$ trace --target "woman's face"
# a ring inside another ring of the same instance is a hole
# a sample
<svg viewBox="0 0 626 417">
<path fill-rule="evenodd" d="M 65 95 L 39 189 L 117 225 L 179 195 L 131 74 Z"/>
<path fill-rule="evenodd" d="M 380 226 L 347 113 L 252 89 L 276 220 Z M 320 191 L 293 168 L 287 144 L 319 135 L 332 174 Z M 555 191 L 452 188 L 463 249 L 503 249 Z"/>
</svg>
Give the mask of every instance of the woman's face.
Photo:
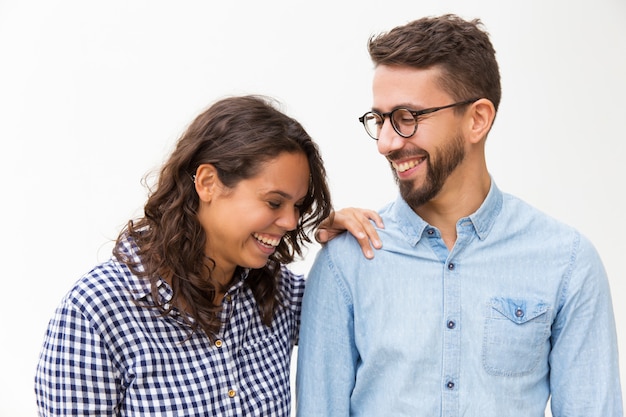
<svg viewBox="0 0 626 417">
<path fill-rule="evenodd" d="M 212 165 L 201 165 L 196 172 L 196 189 L 200 197 L 198 216 L 207 236 L 206 255 L 216 262 L 216 277 L 229 281 L 236 267 L 259 268 L 264 266 L 285 233 L 296 228 L 300 217 L 299 207 L 308 193 L 310 172 L 307 158 L 303 152 L 291 153 L 284 152 L 274 159 L 262 165 L 261 169 L 255 177 L 240 181 L 234 188 L 228 189 L 220 182 Z"/>
</svg>

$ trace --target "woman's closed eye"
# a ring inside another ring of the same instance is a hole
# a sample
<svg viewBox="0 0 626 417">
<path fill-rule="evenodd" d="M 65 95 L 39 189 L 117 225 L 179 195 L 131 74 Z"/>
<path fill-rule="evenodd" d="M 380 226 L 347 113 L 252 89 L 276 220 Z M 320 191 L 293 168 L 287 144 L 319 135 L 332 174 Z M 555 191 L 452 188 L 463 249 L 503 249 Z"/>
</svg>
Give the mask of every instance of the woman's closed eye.
<svg viewBox="0 0 626 417">
<path fill-rule="evenodd" d="M 272 209 L 277 210 L 284 206 L 284 202 L 276 201 L 271 201 L 271 200 L 267 202 L 268 206 Z M 304 203 L 302 202 L 303 203 L 298 203 L 293 206 L 295 210 L 299 212 L 297 213 L 302 213 L 304 208 Z"/>
</svg>

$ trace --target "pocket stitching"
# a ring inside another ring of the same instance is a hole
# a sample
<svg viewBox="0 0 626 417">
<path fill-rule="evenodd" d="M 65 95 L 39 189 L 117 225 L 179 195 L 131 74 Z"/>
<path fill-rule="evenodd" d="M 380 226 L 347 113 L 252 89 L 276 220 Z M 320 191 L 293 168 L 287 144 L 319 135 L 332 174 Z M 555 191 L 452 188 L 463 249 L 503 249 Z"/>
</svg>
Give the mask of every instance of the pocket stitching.
<svg viewBox="0 0 626 417">
<path fill-rule="evenodd" d="M 528 368 L 521 371 L 507 370 L 500 369 L 490 365 L 487 362 L 490 356 L 488 351 L 489 341 L 489 336 L 496 333 L 489 333 L 490 323 L 494 323 L 499 320 L 505 320 L 519 326 L 541 325 L 543 328 L 537 336 L 538 343 L 533 344 L 529 349 L 534 350 L 542 350 L 540 341 L 544 340 L 548 336 L 550 327 L 547 323 L 550 309 L 549 305 L 542 302 L 530 303 L 525 304 L 533 306 L 531 314 L 526 314 L 521 318 L 517 318 L 509 309 L 503 308 L 502 303 L 505 299 L 492 299 L 487 305 L 489 312 L 485 318 L 483 340 L 482 359 L 483 367 L 487 373 L 496 376 L 523 376 L 532 373 L 537 367 L 540 362 L 542 356 L 538 351 L 534 359 Z M 498 313 L 497 317 L 493 315 L 494 310 Z M 506 300 L 514 302 L 511 298 Z"/>
</svg>

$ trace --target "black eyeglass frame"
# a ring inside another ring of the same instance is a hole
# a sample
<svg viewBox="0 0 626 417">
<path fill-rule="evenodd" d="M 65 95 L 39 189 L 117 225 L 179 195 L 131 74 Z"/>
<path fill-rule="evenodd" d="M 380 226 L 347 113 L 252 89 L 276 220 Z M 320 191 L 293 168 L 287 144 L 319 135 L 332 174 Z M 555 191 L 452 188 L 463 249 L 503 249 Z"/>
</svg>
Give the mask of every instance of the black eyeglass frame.
<svg viewBox="0 0 626 417">
<path fill-rule="evenodd" d="M 379 139 L 371 134 L 366 124 L 366 115 L 373 114 L 381 118 L 384 124 L 385 119 L 388 117 L 394 130 L 397 134 L 404 138 L 408 138 L 414 135 L 418 127 L 418 117 L 426 114 L 430 114 L 444 109 L 473 103 L 479 100 L 481 98 L 472 98 L 474 99 L 469 99 L 447 105 L 419 110 L 414 110 L 404 107 L 399 107 L 389 112 L 381 113 L 375 110 L 368 111 L 362 116 L 357 119 L 363 124 L 368 136 L 375 140 Z M 414 117 L 415 121 L 413 132 L 408 135 L 402 133 L 395 123 L 393 116 L 394 113 L 401 110 L 410 112 L 409 113 Z"/>
</svg>

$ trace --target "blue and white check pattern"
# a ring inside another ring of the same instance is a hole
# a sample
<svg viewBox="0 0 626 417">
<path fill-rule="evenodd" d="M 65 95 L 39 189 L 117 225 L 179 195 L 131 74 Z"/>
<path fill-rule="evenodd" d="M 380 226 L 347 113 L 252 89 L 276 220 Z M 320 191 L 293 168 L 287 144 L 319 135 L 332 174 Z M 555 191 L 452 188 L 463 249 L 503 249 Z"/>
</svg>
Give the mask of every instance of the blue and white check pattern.
<svg viewBox="0 0 626 417">
<path fill-rule="evenodd" d="M 35 388 L 40 416 L 80 416 L 87 415 L 112 416 L 290 416 L 290 362 L 293 346 L 297 341 L 301 304 L 305 283 L 303 277 L 292 273 L 283 267 L 279 286 L 283 302 L 269 328 L 261 323 L 257 304 L 244 279 L 230 289 L 224 298 L 222 314 L 227 323 L 223 326 L 217 342 L 213 344 L 203 332 L 195 332 L 188 341 L 189 328 L 177 313 L 161 317 L 156 309 L 144 307 L 153 304 L 148 282 L 133 275 L 125 265 L 113 259 L 98 266 L 78 281 L 61 303 L 47 329 L 35 378 Z M 172 293 L 168 284 L 161 280 L 158 295 L 165 301 L 171 299 Z M 129 242 L 124 242 L 124 249 L 137 259 Z"/>
</svg>

